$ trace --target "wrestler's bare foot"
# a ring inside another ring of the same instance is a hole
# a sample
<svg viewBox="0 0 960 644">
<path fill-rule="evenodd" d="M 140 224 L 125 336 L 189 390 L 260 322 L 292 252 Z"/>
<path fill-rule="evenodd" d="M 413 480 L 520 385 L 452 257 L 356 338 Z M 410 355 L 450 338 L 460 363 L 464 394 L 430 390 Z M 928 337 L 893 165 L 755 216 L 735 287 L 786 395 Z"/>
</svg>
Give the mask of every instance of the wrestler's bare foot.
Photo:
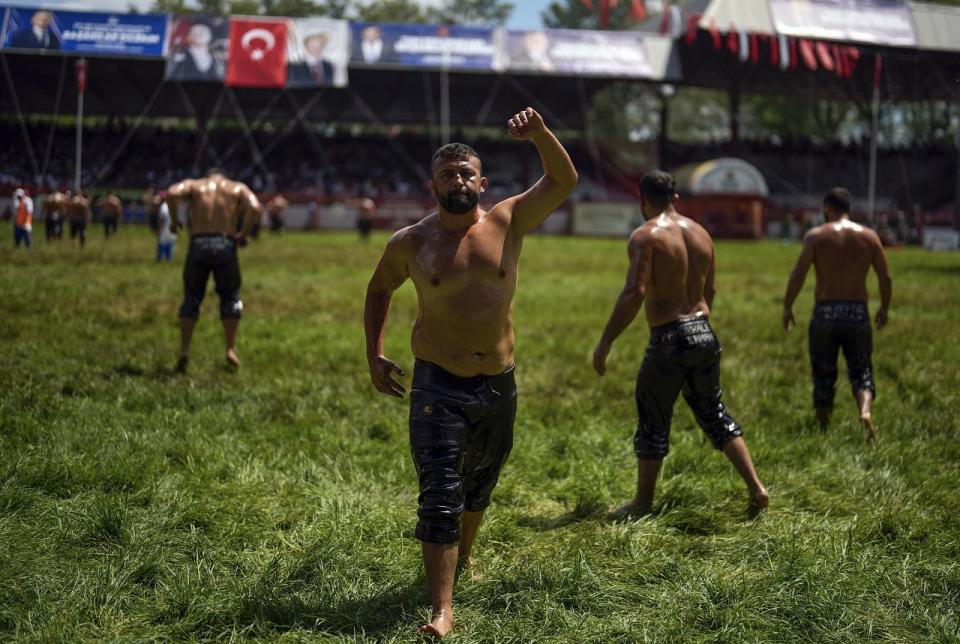
<svg viewBox="0 0 960 644">
<path fill-rule="evenodd" d="M 758 489 L 750 491 L 750 501 L 751 507 L 761 511 L 767 510 L 769 506 L 769 494 L 765 488 L 761 487 Z"/>
<path fill-rule="evenodd" d="M 184 354 L 180 355 L 176 364 L 175 371 L 181 374 L 186 373 L 189 360 L 189 356 Z"/>
<path fill-rule="evenodd" d="M 430 623 L 422 625 L 418 630 L 423 634 L 438 639 L 443 638 L 453 627 L 453 620 L 452 611 L 441 610 L 434 613 Z"/>
<path fill-rule="evenodd" d="M 479 581 L 483 578 L 476 566 L 476 560 L 471 556 L 458 558 L 457 569 L 468 574 L 471 581 Z"/>
<path fill-rule="evenodd" d="M 608 510 L 606 516 L 608 520 L 618 521 L 622 521 L 633 518 L 638 518 L 647 515 L 651 513 L 651 506 L 639 503 L 635 500 L 629 503 L 613 509 Z"/>
<path fill-rule="evenodd" d="M 235 349 L 228 349 L 226 353 L 226 360 L 229 365 L 233 367 L 240 367 L 241 362 L 237 354 Z"/>
<path fill-rule="evenodd" d="M 860 422 L 866 432 L 866 439 L 868 443 L 872 445 L 876 443 L 877 437 L 877 433 L 875 425 L 872 422 L 871 414 L 868 412 L 860 414 Z"/>
</svg>

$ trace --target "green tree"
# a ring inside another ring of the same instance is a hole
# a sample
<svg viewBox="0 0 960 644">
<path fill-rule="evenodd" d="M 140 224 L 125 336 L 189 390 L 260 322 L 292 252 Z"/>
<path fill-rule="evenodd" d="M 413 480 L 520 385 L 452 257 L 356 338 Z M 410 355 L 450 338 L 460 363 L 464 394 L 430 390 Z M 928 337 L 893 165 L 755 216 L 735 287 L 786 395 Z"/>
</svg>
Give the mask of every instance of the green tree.
<svg viewBox="0 0 960 644">
<path fill-rule="evenodd" d="M 418 3 L 411 0 L 374 0 L 364 4 L 356 5 L 355 10 L 356 15 L 360 20 L 375 22 L 430 23 L 431 16 Z"/>
<path fill-rule="evenodd" d="M 515 7 L 512 3 L 499 0 L 447 0 L 441 7 L 429 11 L 429 15 L 432 20 L 444 24 L 457 24 L 490 26 L 494 25 L 501 26 L 505 24 L 512 14 Z"/>
</svg>

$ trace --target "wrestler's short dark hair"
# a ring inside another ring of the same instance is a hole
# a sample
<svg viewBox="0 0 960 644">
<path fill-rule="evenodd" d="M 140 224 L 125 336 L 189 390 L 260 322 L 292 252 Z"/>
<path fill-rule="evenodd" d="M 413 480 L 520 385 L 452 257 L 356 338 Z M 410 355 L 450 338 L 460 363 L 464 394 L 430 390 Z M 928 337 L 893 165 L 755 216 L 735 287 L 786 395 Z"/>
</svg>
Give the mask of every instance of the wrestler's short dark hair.
<svg viewBox="0 0 960 644">
<path fill-rule="evenodd" d="M 848 190 L 842 187 L 834 187 L 825 194 L 823 198 L 823 205 L 832 207 L 837 213 L 850 213 L 852 199 L 851 194 Z"/>
<path fill-rule="evenodd" d="M 665 172 L 657 170 L 646 173 L 641 177 L 639 186 L 641 194 L 645 200 L 655 207 L 664 208 L 670 204 L 676 192 L 676 185 L 672 176 Z"/>
<path fill-rule="evenodd" d="M 442 146 L 436 150 L 431 159 L 430 165 L 431 171 L 436 163 L 441 160 L 445 161 L 450 160 L 467 160 L 471 158 L 475 158 L 480 162 L 480 156 L 473 148 L 466 144 L 454 142 Z"/>
</svg>

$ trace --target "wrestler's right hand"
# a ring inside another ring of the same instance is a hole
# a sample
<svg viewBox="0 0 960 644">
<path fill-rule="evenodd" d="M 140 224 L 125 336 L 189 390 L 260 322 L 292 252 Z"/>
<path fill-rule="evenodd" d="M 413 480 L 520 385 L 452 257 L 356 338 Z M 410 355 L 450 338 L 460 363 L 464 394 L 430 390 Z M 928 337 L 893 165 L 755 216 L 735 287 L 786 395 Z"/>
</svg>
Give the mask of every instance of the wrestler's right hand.
<svg viewBox="0 0 960 644">
<path fill-rule="evenodd" d="M 875 325 L 878 330 L 883 329 L 887 323 L 888 313 L 886 309 L 881 308 L 877 312 L 875 318 Z"/>
<path fill-rule="evenodd" d="M 611 345 L 602 340 L 595 349 L 593 356 L 593 365 L 596 372 L 602 377 L 606 371 L 606 359 L 611 349 Z"/>
<path fill-rule="evenodd" d="M 369 362 L 371 380 L 375 388 L 382 393 L 398 398 L 402 398 L 405 393 L 404 387 L 392 377 L 393 372 L 401 376 L 406 376 L 405 372 L 394 362 L 381 355 L 374 358 Z"/>
<path fill-rule="evenodd" d="M 790 331 L 796 324 L 796 322 L 792 310 L 784 307 L 783 314 L 783 318 L 782 323 L 785 331 Z"/>
</svg>

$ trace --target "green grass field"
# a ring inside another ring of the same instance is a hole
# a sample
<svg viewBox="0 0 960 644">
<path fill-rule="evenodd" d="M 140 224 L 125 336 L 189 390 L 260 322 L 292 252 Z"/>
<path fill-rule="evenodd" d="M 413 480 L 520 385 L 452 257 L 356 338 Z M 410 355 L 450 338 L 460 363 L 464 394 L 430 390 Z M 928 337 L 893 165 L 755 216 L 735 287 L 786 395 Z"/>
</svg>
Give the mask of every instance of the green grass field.
<svg viewBox="0 0 960 644">
<path fill-rule="evenodd" d="M 2 226 L 0 245 L 0 638 L 33 641 L 124 640 L 417 640 L 414 627 L 430 613 L 417 540 L 413 538 L 417 489 L 407 441 L 407 405 L 377 394 L 368 381 L 360 322 L 364 289 L 386 237 L 365 246 L 348 234 L 294 234 L 261 240 L 242 252 L 246 312 L 238 344 L 245 365 L 236 373 L 224 368 L 215 294 L 208 291 L 188 376 L 174 375 L 183 240 L 171 266 L 153 264 L 153 239 L 129 227 L 107 245 L 96 228 L 85 252 L 39 240 L 30 254 L 13 251 L 9 224 Z M 893 249 L 894 299 L 889 327 L 875 336 L 879 446 L 866 447 L 842 370 L 835 419 L 827 433 L 814 427 L 804 325 L 812 307 L 812 275 L 796 307 L 802 326 L 787 337 L 780 328 L 780 299 L 799 246 L 775 242 L 718 244 L 718 288 L 713 321 L 724 347 L 723 388 L 772 496 L 770 513 L 750 521 L 741 482 L 727 461 L 711 448 L 680 401 L 653 517 L 617 525 L 603 520 L 605 508 L 630 498 L 635 477 L 633 382 L 648 335 L 641 320 L 614 346 L 606 378 L 595 377 L 588 360 L 624 277 L 625 241 L 533 237 L 525 243 L 515 314 L 520 405 L 514 449 L 477 544 L 481 580 L 460 579 L 455 590 L 459 623 L 452 641 L 960 641 L 960 441 L 957 406 L 960 402 L 960 255 Z M 387 354 L 410 369 L 409 331 L 417 306 L 409 283 L 394 298 Z"/>
</svg>

